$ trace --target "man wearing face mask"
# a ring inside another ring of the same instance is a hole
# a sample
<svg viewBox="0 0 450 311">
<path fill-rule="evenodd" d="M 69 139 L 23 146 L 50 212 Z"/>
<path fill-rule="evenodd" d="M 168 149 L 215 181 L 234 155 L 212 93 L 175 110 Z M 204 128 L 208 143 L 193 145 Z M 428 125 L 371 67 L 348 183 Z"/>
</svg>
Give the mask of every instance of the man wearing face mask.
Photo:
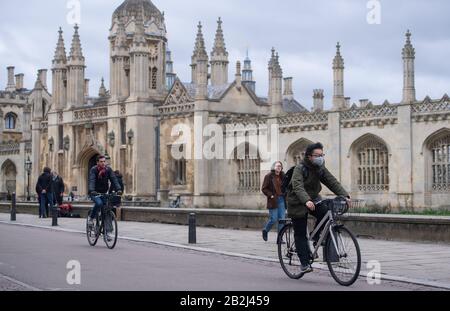
<svg viewBox="0 0 450 311">
<path fill-rule="evenodd" d="M 312 215 L 317 219 L 316 224 L 319 224 L 328 211 L 326 206 L 320 206 L 316 207 L 315 202 L 321 201 L 320 194 L 322 187 L 322 183 L 338 196 L 347 197 L 350 205 L 350 196 L 335 177 L 331 174 L 325 166 L 323 146 L 320 142 L 307 147 L 304 159 L 300 164 L 295 167 L 287 192 L 288 213 L 292 221 L 294 229 L 296 249 L 301 262 L 301 269 L 304 274 L 312 271 L 310 264 L 310 252 L 307 239 L 307 224 L 308 214 Z"/>
</svg>

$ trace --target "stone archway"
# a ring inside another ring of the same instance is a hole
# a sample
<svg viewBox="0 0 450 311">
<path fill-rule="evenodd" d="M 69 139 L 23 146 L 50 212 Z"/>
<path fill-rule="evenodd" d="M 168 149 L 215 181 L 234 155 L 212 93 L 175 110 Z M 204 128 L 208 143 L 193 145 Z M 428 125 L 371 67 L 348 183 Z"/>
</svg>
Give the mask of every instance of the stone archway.
<svg viewBox="0 0 450 311">
<path fill-rule="evenodd" d="M 285 160 L 285 161 L 287 165 L 286 170 L 287 170 L 291 167 L 300 164 L 302 160 L 303 161 L 305 154 L 306 149 L 309 145 L 313 144 L 313 142 L 305 138 L 301 138 L 298 140 L 290 145 L 286 153 Z"/>
<path fill-rule="evenodd" d="M 89 147 L 82 151 L 78 157 L 77 162 L 79 168 L 78 181 L 78 195 L 83 196 L 88 196 L 88 186 L 89 170 L 96 164 L 96 160 L 97 156 L 101 154 L 101 152 L 95 148 Z"/>
<path fill-rule="evenodd" d="M 17 172 L 16 165 L 12 161 L 8 159 L 2 164 L 1 169 L 2 183 L 1 188 L 1 192 L 7 193 L 11 193 L 16 192 L 16 182 Z"/>
</svg>

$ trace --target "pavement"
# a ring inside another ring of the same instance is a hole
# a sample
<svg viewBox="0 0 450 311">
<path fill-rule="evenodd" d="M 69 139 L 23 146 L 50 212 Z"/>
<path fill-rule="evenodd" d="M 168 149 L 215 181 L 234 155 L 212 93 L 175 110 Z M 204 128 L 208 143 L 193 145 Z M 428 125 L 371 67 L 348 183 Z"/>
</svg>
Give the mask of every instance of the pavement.
<svg viewBox="0 0 450 311">
<path fill-rule="evenodd" d="M 197 244 L 193 245 L 188 244 L 188 230 L 187 226 L 172 225 L 152 223 L 119 222 L 119 235 L 121 239 L 118 244 L 119 249 L 124 243 L 141 242 L 155 246 L 175 248 L 181 251 L 219 255 L 242 260 L 251 260 L 267 263 L 277 269 L 277 275 L 285 277 L 278 263 L 276 237 L 275 232 L 270 233 L 268 243 L 262 240 L 260 231 L 207 228 L 197 227 Z M 360 282 L 367 284 L 366 277 L 372 267 L 373 261 L 379 263 L 383 283 L 396 284 L 402 283 L 409 290 L 413 289 L 436 288 L 450 290 L 450 245 L 406 242 L 384 241 L 359 238 L 363 262 L 361 273 Z M 5 225 L 14 225 L 20 227 L 24 230 L 28 227 L 44 230 L 63 231 L 64 233 L 81 234 L 85 233 L 85 219 L 59 219 L 59 227 L 51 228 L 51 219 L 40 219 L 34 215 L 18 214 L 16 222 L 11 223 L 9 214 L 0 213 L 0 236 L 5 236 L 1 231 L 5 229 Z M 320 261 L 314 265 L 319 274 L 327 276 L 327 283 L 331 284 L 334 282 L 329 275 L 325 264 Z M 314 273 L 306 279 L 313 279 L 318 274 Z M 87 244 L 82 241 L 82 245 Z"/>
</svg>

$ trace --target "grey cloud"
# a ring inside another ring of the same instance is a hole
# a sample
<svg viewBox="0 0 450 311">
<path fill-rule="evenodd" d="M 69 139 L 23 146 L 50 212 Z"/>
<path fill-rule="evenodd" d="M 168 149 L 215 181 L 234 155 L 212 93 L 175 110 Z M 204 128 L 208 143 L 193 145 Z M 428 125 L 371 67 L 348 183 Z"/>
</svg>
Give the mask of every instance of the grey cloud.
<svg viewBox="0 0 450 311">
<path fill-rule="evenodd" d="M 346 67 L 345 93 L 355 101 L 361 98 L 368 98 L 375 103 L 382 103 L 386 98 L 391 102 L 400 101 L 402 88 L 402 66 L 401 53 L 406 29 L 410 28 L 413 33 L 413 43 L 417 51 L 416 68 L 416 85 L 418 99 L 428 94 L 433 97 L 440 97 L 449 90 L 450 81 L 448 56 L 450 45 L 448 12 L 450 8 L 450 2 L 443 0 L 380 0 L 382 7 L 382 25 L 369 25 L 366 20 L 367 10 L 365 0 L 318 1 L 294 0 L 275 1 L 271 0 L 229 0 L 225 1 L 209 0 L 154 0 L 155 5 L 165 12 L 169 43 L 175 63 L 175 70 L 183 81 L 190 80 L 190 60 L 195 38 L 197 21 L 202 21 L 208 51 L 213 43 L 217 17 L 222 16 L 227 48 L 230 53 L 230 76 L 234 76 L 234 64 L 238 58 L 242 61 L 248 46 L 255 73 L 258 94 L 265 95 L 267 88 L 267 63 L 271 47 L 275 46 L 280 55 L 280 61 L 286 76 L 293 76 L 296 96 L 305 106 L 310 107 L 313 88 L 325 88 L 327 105 L 331 102 L 332 90 L 332 74 L 331 63 L 335 53 L 336 42 L 340 40 Z M 64 27 L 67 53 L 70 49 L 72 26 L 66 23 L 67 1 L 55 0 L 18 0 L 0 2 L 0 12 L 12 12 L 17 7 L 21 7 L 21 19 L 15 14 L 3 14 L 0 24 L 0 88 L 6 85 L 6 65 L 16 65 L 16 72 L 26 72 L 26 86 L 33 87 L 37 68 L 50 68 L 56 42 L 58 26 Z M 107 38 L 113 11 L 123 0 L 81 0 L 82 8 L 81 39 L 87 63 L 87 77 L 91 79 L 91 95 L 96 95 L 102 75 L 109 81 L 109 49 Z"/>
</svg>

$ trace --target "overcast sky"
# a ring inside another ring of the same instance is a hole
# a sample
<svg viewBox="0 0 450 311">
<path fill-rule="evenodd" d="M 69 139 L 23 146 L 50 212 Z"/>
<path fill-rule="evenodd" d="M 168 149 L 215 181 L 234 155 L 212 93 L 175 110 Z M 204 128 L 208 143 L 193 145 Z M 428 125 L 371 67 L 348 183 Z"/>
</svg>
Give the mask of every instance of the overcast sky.
<svg viewBox="0 0 450 311">
<path fill-rule="evenodd" d="M 235 61 L 244 59 L 247 46 L 252 60 L 258 95 L 266 95 L 268 81 L 267 64 L 272 46 L 279 52 L 284 76 L 293 76 L 295 97 L 306 107 L 311 107 L 313 88 L 325 89 L 326 108 L 331 106 L 332 88 L 332 60 L 335 54 L 336 41 L 340 41 L 345 62 L 345 94 L 354 102 L 367 98 L 379 105 L 387 98 L 391 103 L 400 102 L 402 93 L 402 66 L 401 51 L 405 41 L 404 33 L 411 28 L 413 45 L 416 49 L 416 80 L 417 98 L 422 99 L 427 95 L 433 98 L 439 98 L 450 91 L 450 18 L 450 2 L 446 0 L 379 0 L 381 7 L 381 24 L 368 24 L 367 15 L 371 10 L 367 8 L 368 0 L 311 1 L 303 0 L 153 0 L 154 4 L 165 13 L 169 44 L 172 51 L 175 71 L 182 81 L 190 81 L 190 59 L 193 49 L 198 21 L 202 21 L 207 49 L 211 52 L 218 16 L 222 17 L 226 45 L 230 55 L 229 80 L 234 79 Z M 15 73 L 25 73 L 25 87 L 33 88 L 37 69 L 50 68 L 57 40 L 57 31 L 59 26 L 63 27 L 67 53 L 69 50 L 74 27 L 67 22 L 69 0 L 1 0 L 0 5 L 0 89 L 6 87 L 7 79 L 6 67 L 12 65 L 16 67 Z M 80 32 L 87 68 L 86 77 L 91 79 L 91 96 L 97 95 L 101 76 L 109 83 L 109 47 L 107 38 L 113 12 L 124 0 L 81 0 L 81 19 Z M 50 70 L 47 83 L 52 83 Z"/>
</svg>

